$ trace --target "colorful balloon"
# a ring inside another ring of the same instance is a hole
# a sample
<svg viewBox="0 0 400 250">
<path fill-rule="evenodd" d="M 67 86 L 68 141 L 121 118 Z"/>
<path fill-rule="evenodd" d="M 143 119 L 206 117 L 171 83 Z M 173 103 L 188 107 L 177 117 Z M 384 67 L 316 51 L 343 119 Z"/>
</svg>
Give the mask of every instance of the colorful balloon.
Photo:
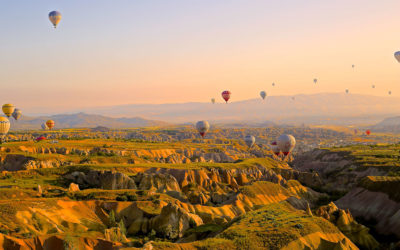
<svg viewBox="0 0 400 250">
<path fill-rule="evenodd" d="M 366 135 L 370 135 L 371 133 L 371 131 L 369 130 L 367 130 L 365 131 Z"/>
<path fill-rule="evenodd" d="M 295 138 L 292 135 L 284 134 L 278 137 L 277 144 L 280 150 L 284 155 L 288 155 L 294 149 L 296 142 Z"/>
<path fill-rule="evenodd" d="M 394 56 L 396 60 L 400 63 L 400 51 L 398 51 L 394 53 Z"/>
<path fill-rule="evenodd" d="M 345 91 L 347 95 L 349 92 L 349 90 L 347 89 Z"/>
<path fill-rule="evenodd" d="M 223 91 L 221 95 L 222 95 L 222 97 L 226 102 L 227 103 L 230 98 L 231 94 L 231 92 L 227 90 L 225 91 Z"/>
<path fill-rule="evenodd" d="M 61 20 L 62 16 L 60 12 L 56 11 L 53 11 L 49 13 L 49 19 L 52 24 L 53 24 L 53 25 L 55 29 Z"/>
<path fill-rule="evenodd" d="M 0 117 L 0 136 L 1 142 L 2 142 L 4 138 L 7 134 L 10 128 L 10 124 L 9 120 L 5 117 Z"/>
<path fill-rule="evenodd" d="M 313 80 L 315 84 L 319 81 L 315 78 L 314 80 Z"/>
<path fill-rule="evenodd" d="M 211 98 L 212 105 L 213 104 L 215 104 L 215 98 Z"/>
<path fill-rule="evenodd" d="M 390 91 L 388 91 L 388 93 L 390 96 L 392 92 Z"/>
<path fill-rule="evenodd" d="M 41 128 L 44 130 L 48 130 L 49 129 L 47 125 L 45 124 L 47 123 L 43 123 L 42 125 L 41 123 Z"/>
<path fill-rule="evenodd" d="M 375 88 L 375 85 L 372 85 L 372 88 Z"/>
<path fill-rule="evenodd" d="M 196 124 L 196 128 L 201 136 L 204 138 L 204 137 L 208 131 L 210 127 L 209 123 L 206 121 L 198 121 Z"/>
<path fill-rule="evenodd" d="M 260 96 L 263 98 L 261 99 L 265 99 L 267 95 L 265 91 L 261 91 L 260 94 Z"/>
<path fill-rule="evenodd" d="M 12 104 L 5 104 L 2 106 L 2 110 L 4 114 L 8 117 L 10 117 L 14 111 L 15 110 L 15 106 Z"/>
<path fill-rule="evenodd" d="M 46 123 L 47 126 L 50 130 L 55 126 L 55 122 L 53 120 L 50 120 L 46 121 Z"/>
<path fill-rule="evenodd" d="M 275 86 L 275 83 L 273 81 L 272 86 Z"/>
<path fill-rule="evenodd" d="M 16 120 L 18 120 L 22 115 L 22 111 L 21 110 L 16 108 L 12 114 L 13 118 Z"/>
<path fill-rule="evenodd" d="M 47 139 L 45 138 L 47 137 L 42 136 L 40 136 L 35 139 L 38 143 L 39 142 Z"/>
<path fill-rule="evenodd" d="M 251 135 L 246 135 L 244 139 L 245 142 L 248 147 L 250 148 L 254 145 L 255 141 L 255 137 Z"/>
</svg>

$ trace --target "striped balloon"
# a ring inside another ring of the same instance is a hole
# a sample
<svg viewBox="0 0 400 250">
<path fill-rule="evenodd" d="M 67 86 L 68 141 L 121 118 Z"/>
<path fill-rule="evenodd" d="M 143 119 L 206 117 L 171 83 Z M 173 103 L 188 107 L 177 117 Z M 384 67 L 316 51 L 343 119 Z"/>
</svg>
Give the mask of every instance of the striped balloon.
<svg viewBox="0 0 400 250">
<path fill-rule="evenodd" d="M 5 117 L 0 117 L 0 138 L 2 141 L 7 134 L 10 128 L 10 124 L 9 120 Z"/>
<path fill-rule="evenodd" d="M 46 123 L 47 127 L 51 130 L 55 125 L 55 122 L 52 120 L 48 120 Z"/>
<path fill-rule="evenodd" d="M 221 95 L 222 95 L 222 97 L 226 102 L 227 103 L 230 98 L 231 92 L 227 90 L 223 91 Z"/>
<path fill-rule="evenodd" d="M 10 117 L 14 111 L 15 110 L 15 106 L 12 104 L 5 104 L 2 106 L 2 110 L 4 114 L 8 117 Z"/>
<path fill-rule="evenodd" d="M 60 12 L 56 11 L 53 11 L 49 13 L 49 19 L 52 24 L 53 24 L 53 25 L 55 29 L 61 20 L 62 16 Z"/>
</svg>

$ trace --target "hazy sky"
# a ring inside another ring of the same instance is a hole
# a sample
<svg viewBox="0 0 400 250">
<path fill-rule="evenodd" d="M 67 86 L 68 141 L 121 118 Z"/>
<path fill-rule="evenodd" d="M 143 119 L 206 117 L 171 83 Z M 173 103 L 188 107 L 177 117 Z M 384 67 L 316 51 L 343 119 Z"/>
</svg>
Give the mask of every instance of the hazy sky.
<svg viewBox="0 0 400 250">
<path fill-rule="evenodd" d="M 399 16 L 400 0 L 336 0 L 332 1 L 310 0 L 284 0 L 276 1 L 258 0 L 157 0 L 83 0 L 45 1 L 19 0 L 15 1 L 4 1 L 0 10 L 0 100 L 30 110 L 41 107 L 49 110 L 53 107 L 73 108 L 136 103 L 153 103 L 207 101 L 213 96 L 221 102 L 220 92 L 226 89 L 232 90 L 232 101 L 258 97 L 260 90 L 266 90 L 269 95 L 287 95 L 303 93 L 342 92 L 347 88 L 354 93 L 384 95 L 391 89 L 393 96 L 400 96 L 400 64 L 395 61 L 393 53 L 400 48 Z M 59 10 L 64 16 L 58 28 L 54 31 L 48 19 L 48 11 Z M 315 86 L 312 78 L 319 78 L 319 83 Z M 376 90 L 371 88 L 372 83 L 376 85 Z M 356 65 L 355 70 L 351 68 L 352 63 Z"/>
</svg>

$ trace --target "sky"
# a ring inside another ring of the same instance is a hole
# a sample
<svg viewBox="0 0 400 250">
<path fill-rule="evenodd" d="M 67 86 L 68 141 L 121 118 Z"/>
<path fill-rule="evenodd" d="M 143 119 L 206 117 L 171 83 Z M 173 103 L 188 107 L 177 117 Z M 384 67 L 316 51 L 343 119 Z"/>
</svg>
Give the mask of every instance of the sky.
<svg viewBox="0 0 400 250">
<path fill-rule="evenodd" d="M 222 102 L 220 94 L 223 90 L 231 90 L 233 101 L 258 98 L 260 90 L 265 90 L 268 95 L 289 95 L 328 92 L 344 92 L 346 88 L 352 93 L 385 96 L 390 89 L 393 96 L 400 96 L 400 64 L 393 58 L 393 53 L 400 49 L 400 20 L 398 16 L 400 0 L 338 0 L 332 1 L 310 0 L 283 0 L 277 1 L 255 0 L 112 0 L 39 0 L 20 0 L 16 1 L 4 1 L 0 10 L 0 100 L 11 103 L 30 112 L 43 113 L 90 107 L 142 103 L 164 103 L 207 102 L 213 97 Z M 47 14 L 53 10 L 61 11 L 63 17 L 57 29 L 53 29 Z M 314 78 L 318 78 L 318 84 L 313 83 Z"/>
</svg>

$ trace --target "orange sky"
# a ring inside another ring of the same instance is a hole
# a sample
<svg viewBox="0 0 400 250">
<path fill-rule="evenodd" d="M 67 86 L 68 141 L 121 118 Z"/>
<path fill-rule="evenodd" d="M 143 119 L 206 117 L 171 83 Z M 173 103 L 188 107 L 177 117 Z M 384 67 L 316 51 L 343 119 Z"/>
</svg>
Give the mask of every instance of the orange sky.
<svg viewBox="0 0 400 250">
<path fill-rule="evenodd" d="M 7 7 L 0 10 L 0 28 L 4 37 L 0 50 L 0 81 L 2 85 L 0 99 L 23 108 L 28 108 L 52 106 L 60 109 L 136 103 L 156 103 L 197 101 L 206 102 L 213 96 L 221 102 L 220 93 L 227 88 L 232 91 L 232 101 L 256 98 L 261 90 L 266 90 L 268 95 L 288 95 L 304 93 L 339 92 L 349 89 L 352 93 L 384 95 L 391 89 L 393 96 L 400 96 L 400 64 L 395 61 L 393 53 L 400 48 L 399 18 L 400 0 L 385 1 L 359 0 L 346 1 L 286 0 L 271 4 L 264 1 L 202 1 L 190 3 L 181 1 L 148 1 L 141 3 L 130 1 L 111 2 L 104 0 L 79 5 L 80 1 L 44 1 L 39 4 L 26 0 L 19 3 L 9 3 Z M 64 16 L 57 30 L 52 29 L 47 19 L 47 12 L 54 9 L 60 10 Z M 313 84 L 313 78 L 318 78 L 318 85 Z M 19 15 L 24 16 L 23 20 L 17 19 Z M 371 88 L 372 83 L 376 85 L 376 89 Z"/>
</svg>

